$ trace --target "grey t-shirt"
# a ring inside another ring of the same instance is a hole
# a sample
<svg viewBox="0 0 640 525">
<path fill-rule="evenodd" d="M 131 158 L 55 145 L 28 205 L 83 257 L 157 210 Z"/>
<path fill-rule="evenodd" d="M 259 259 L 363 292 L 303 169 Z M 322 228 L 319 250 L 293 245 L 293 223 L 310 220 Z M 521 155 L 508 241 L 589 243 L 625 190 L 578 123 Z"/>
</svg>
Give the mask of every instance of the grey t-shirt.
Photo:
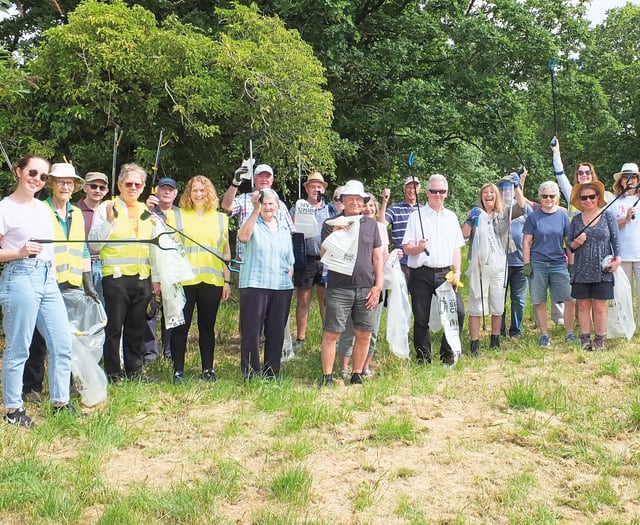
<svg viewBox="0 0 640 525">
<path fill-rule="evenodd" d="M 353 274 L 350 276 L 328 270 L 327 288 L 351 288 L 372 287 L 375 283 L 375 275 L 373 267 L 373 249 L 382 246 L 381 241 L 376 221 L 368 217 L 361 216 L 360 221 L 360 227 L 358 243 L 358 249 Z M 325 222 L 323 225 L 321 237 L 323 242 L 326 237 L 332 233 L 333 227 Z"/>
</svg>

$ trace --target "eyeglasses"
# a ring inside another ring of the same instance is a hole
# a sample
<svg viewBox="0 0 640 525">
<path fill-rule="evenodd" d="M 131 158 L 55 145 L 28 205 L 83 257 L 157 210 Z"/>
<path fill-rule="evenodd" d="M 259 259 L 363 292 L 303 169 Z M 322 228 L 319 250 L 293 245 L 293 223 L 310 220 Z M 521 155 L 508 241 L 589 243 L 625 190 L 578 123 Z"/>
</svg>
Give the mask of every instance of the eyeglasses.
<svg viewBox="0 0 640 525">
<path fill-rule="evenodd" d="M 27 173 L 28 177 L 33 178 L 39 175 L 40 181 L 44 182 L 48 179 L 48 174 L 44 173 L 39 174 L 37 170 L 33 169 L 27 171 Z"/>
<path fill-rule="evenodd" d="M 124 185 L 125 187 L 131 189 L 129 188 L 141 189 L 143 186 L 143 184 L 138 182 L 125 182 Z"/>
<path fill-rule="evenodd" d="M 67 187 L 74 187 L 74 182 L 72 181 L 59 180 L 55 180 L 55 182 L 56 186 L 60 188 Z"/>
<path fill-rule="evenodd" d="M 581 195 L 579 197 L 581 201 L 583 201 L 592 200 L 592 201 L 596 199 L 597 195 L 594 193 L 595 194 Z"/>
<path fill-rule="evenodd" d="M 590 169 L 586 169 L 584 170 L 577 170 L 577 175 L 589 175 L 591 174 L 591 170 Z"/>
<path fill-rule="evenodd" d="M 448 192 L 447 191 L 446 189 L 428 189 L 428 191 L 429 193 L 434 195 L 437 194 L 444 195 Z"/>
<path fill-rule="evenodd" d="M 556 197 L 556 195 L 554 194 L 542 194 L 540 197 L 543 199 L 555 199 Z"/>
<path fill-rule="evenodd" d="M 108 189 L 107 186 L 100 185 L 98 184 L 87 184 L 88 187 L 93 190 L 105 191 Z"/>
</svg>

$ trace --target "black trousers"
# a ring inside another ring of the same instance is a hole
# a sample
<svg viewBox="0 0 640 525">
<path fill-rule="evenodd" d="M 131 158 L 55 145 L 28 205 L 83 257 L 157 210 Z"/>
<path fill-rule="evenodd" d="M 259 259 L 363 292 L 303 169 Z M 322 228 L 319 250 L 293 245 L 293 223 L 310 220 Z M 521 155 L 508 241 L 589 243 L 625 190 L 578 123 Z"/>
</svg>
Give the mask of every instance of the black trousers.
<svg viewBox="0 0 640 525">
<path fill-rule="evenodd" d="M 36 392 L 42 392 L 45 372 L 45 362 L 47 349 L 45 340 L 36 328 L 32 337 L 32 341 L 29 350 L 29 356 L 25 364 L 23 375 L 23 393 Z"/>
<path fill-rule="evenodd" d="M 189 285 L 183 287 L 186 299 L 183 311 L 185 319 L 185 324 L 172 328 L 171 341 L 171 348 L 174 370 L 183 372 L 186 350 L 187 338 L 193 316 L 194 309 L 197 305 L 198 316 L 199 346 L 201 358 L 202 370 L 213 369 L 215 346 L 215 324 L 222 294 L 222 287 L 204 283 Z"/>
<path fill-rule="evenodd" d="M 289 314 L 293 290 L 276 290 L 256 288 L 240 288 L 240 295 L 241 363 L 243 377 L 248 378 L 255 374 L 262 373 L 267 377 L 279 377 L 285 327 Z M 260 364 L 260 339 L 263 329 L 265 338 L 264 359 L 263 367 Z"/>
<path fill-rule="evenodd" d="M 128 375 L 138 374 L 142 371 L 143 357 L 142 348 L 147 321 L 146 316 L 146 309 L 151 297 L 151 283 L 149 278 L 141 279 L 137 276 L 124 276 L 117 278 L 110 276 L 103 277 L 103 284 L 107 322 L 105 329 L 105 340 L 103 350 L 104 366 L 106 374 L 111 377 L 122 375 L 120 360 L 120 342 L 121 336 L 123 343 L 124 373 Z"/>
<path fill-rule="evenodd" d="M 435 294 L 437 288 L 444 283 L 446 275 L 451 268 L 430 268 L 425 266 L 418 268 L 411 268 L 408 287 L 412 301 L 412 309 L 414 320 L 414 346 L 416 350 L 417 360 L 431 360 L 431 345 L 429 325 L 432 298 Z M 465 315 L 463 299 L 456 290 L 457 309 L 460 335 L 462 335 Z M 451 347 L 443 334 L 440 349 L 441 358 L 449 357 L 452 353 Z"/>
</svg>

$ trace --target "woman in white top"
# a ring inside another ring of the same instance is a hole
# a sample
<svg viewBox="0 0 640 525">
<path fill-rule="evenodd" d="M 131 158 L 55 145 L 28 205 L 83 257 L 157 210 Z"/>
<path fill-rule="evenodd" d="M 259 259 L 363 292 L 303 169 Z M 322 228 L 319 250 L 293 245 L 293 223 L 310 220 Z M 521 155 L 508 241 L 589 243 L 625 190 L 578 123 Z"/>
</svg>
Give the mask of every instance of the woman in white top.
<svg viewBox="0 0 640 525">
<path fill-rule="evenodd" d="M 640 206 L 638 206 L 640 199 L 637 186 L 640 181 L 637 163 L 625 163 L 619 172 L 614 175 L 614 193 L 617 199 L 612 206 L 612 210 L 616 217 L 619 230 L 618 240 L 619 244 L 619 253 L 622 261 L 621 265 L 633 289 L 633 279 L 635 276 L 636 294 L 638 303 L 637 312 L 637 319 L 640 323 L 640 283 L 640 216 Z"/>
<path fill-rule="evenodd" d="M 43 188 L 47 179 L 50 165 L 46 159 L 35 155 L 27 155 L 14 166 L 14 173 L 17 183 L 15 190 L 0 202 L 0 262 L 6 263 L 0 278 L 0 303 L 2 307 L 5 344 L 2 367 L 2 385 L 3 401 L 7 411 L 4 420 L 10 424 L 27 427 L 33 426 L 32 420 L 26 413 L 22 398 L 22 383 L 24 366 L 29 354 L 28 350 L 35 327 L 42 334 L 49 349 L 49 389 L 54 413 L 64 411 L 76 414 L 76 410 L 69 402 L 69 392 L 71 368 L 71 335 L 65 306 L 56 279 L 53 261 L 53 244 L 42 244 L 31 239 L 53 239 L 54 235 L 50 213 L 45 203 L 34 197 Z"/>
</svg>

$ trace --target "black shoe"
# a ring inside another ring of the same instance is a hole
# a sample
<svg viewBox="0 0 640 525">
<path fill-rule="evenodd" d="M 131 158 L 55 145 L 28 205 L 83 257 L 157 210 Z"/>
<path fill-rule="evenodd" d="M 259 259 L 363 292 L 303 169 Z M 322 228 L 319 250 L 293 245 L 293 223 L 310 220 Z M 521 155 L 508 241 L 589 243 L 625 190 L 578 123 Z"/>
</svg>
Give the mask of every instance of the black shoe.
<svg viewBox="0 0 640 525">
<path fill-rule="evenodd" d="M 334 384 L 333 375 L 331 374 L 324 374 L 320 382 L 320 387 L 326 386 L 330 386 L 328 387 L 334 386 L 335 382 Z"/>
<path fill-rule="evenodd" d="M 160 379 L 155 377 L 149 376 L 142 372 L 134 372 L 132 373 L 127 373 L 127 379 L 133 381 L 137 381 L 141 383 L 151 384 L 155 384 L 160 383 Z"/>
<path fill-rule="evenodd" d="M 121 373 L 118 373 L 114 374 L 107 374 L 107 379 L 109 384 L 117 384 L 124 380 L 124 375 Z"/>
<path fill-rule="evenodd" d="M 361 373 L 354 372 L 351 376 L 349 384 L 352 385 L 361 385 L 362 383 L 362 377 Z"/>
<path fill-rule="evenodd" d="M 500 348 L 500 336 L 498 335 L 491 335 L 490 340 L 490 349 L 495 349 Z"/>
<path fill-rule="evenodd" d="M 182 371 L 175 371 L 173 375 L 173 384 L 183 384 L 184 382 L 184 376 Z"/>
<path fill-rule="evenodd" d="M 431 364 L 431 353 L 430 351 L 423 348 L 417 348 L 416 351 L 416 359 L 419 365 L 420 364 Z"/>
<path fill-rule="evenodd" d="M 11 413 L 7 412 L 3 418 L 8 424 L 28 428 L 35 428 L 35 423 L 27 416 L 25 408 L 23 407 Z"/>
<path fill-rule="evenodd" d="M 480 342 L 479 340 L 472 340 L 471 343 L 470 352 L 473 357 L 477 357 L 479 356 Z"/>
<path fill-rule="evenodd" d="M 201 376 L 201 380 L 205 382 L 210 382 L 212 383 L 217 381 L 217 377 L 214 369 L 207 369 L 203 371 Z"/>
<path fill-rule="evenodd" d="M 86 415 L 70 403 L 66 403 L 66 404 L 58 406 L 54 406 L 52 410 L 52 414 L 55 415 L 63 414 L 67 414 L 74 417 L 85 417 Z"/>
<path fill-rule="evenodd" d="M 449 366 L 453 366 L 455 363 L 455 358 L 452 352 L 449 351 L 449 352 L 445 354 L 441 354 L 440 358 L 443 365 Z"/>
<path fill-rule="evenodd" d="M 29 402 L 34 404 L 39 405 L 42 403 L 43 399 L 42 392 L 41 392 L 33 390 L 28 392 L 23 392 L 23 399 L 25 402 Z"/>
</svg>

